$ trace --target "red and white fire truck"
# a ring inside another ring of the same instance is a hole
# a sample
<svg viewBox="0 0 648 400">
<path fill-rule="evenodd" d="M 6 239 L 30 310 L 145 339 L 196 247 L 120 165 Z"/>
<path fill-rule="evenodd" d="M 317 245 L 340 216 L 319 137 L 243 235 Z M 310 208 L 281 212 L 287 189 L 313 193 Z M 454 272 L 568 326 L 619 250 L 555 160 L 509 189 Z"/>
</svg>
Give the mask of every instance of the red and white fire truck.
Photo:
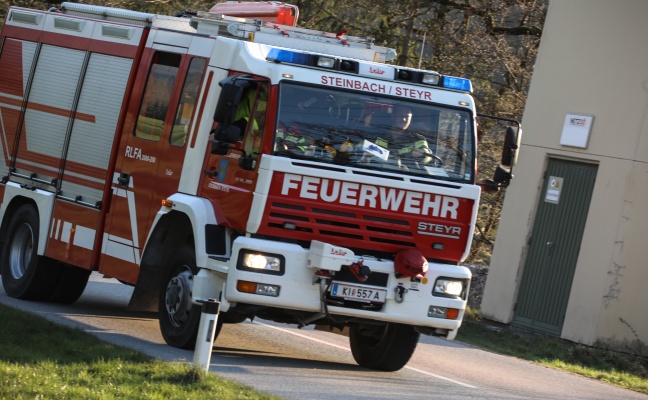
<svg viewBox="0 0 648 400">
<path fill-rule="evenodd" d="M 134 287 L 130 308 L 158 311 L 161 331 L 168 344 L 186 349 L 195 345 L 201 303 L 213 298 L 220 302 L 219 323 L 238 323 L 254 317 L 302 326 L 313 325 L 348 331 L 353 356 L 360 365 L 381 370 L 398 370 L 409 361 L 421 333 L 454 339 L 465 312 L 471 273 L 459 264 L 468 255 L 482 186 L 476 180 L 476 113 L 470 80 L 386 64 L 396 52 L 359 37 L 296 28 L 297 8 L 276 1 L 254 5 L 280 11 L 259 19 L 247 3 L 227 4 L 227 16 L 220 8 L 173 17 L 69 2 L 49 11 L 10 7 L 0 38 L 1 232 L 0 272 L 6 294 L 19 299 L 71 303 L 81 296 L 92 270 Z M 519 138 L 511 129 L 492 187 L 508 185 Z M 249 7 L 237 16 L 237 7 Z"/>
</svg>

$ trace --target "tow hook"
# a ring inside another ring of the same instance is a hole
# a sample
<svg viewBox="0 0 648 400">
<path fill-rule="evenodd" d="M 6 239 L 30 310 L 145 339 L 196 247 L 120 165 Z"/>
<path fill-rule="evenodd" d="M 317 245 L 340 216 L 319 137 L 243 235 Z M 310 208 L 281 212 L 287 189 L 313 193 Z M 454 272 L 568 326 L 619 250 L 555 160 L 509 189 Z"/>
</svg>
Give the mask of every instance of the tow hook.
<svg viewBox="0 0 648 400">
<path fill-rule="evenodd" d="M 395 298 L 395 302 L 398 303 L 402 303 L 404 300 L 404 296 L 408 291 L 409 290 L 404 287 L 405 286 L 399 285 L 393 289 L 396 291 Z"/>
<path fill-rule="evenodd" d="M 371 269 L 363 264 L 364 259 L 360 258 L 358 261 L 353 263 L 349 266 L 343 266 L 343 268 L 347 268 L 354 276 L 359 282 L 366 282 L 372 273 Z"/>
</svg>

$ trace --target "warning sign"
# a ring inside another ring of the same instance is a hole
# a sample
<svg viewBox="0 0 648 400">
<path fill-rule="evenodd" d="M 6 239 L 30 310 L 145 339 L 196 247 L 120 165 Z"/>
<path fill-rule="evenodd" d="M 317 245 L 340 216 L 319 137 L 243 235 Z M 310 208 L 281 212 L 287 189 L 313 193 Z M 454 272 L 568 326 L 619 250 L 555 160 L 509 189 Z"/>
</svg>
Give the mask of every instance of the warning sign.
<svg viewBox="0 0 648 400">
<path fill-rule="evenodd" d="M 550 176 L 549 178 L 548 185 L 545 197 L 545 202 L 553 203 L 558 205 L 559 201 L 560 195 L 563 184 L 563 177 L 558 177 Z"/>
</svg>

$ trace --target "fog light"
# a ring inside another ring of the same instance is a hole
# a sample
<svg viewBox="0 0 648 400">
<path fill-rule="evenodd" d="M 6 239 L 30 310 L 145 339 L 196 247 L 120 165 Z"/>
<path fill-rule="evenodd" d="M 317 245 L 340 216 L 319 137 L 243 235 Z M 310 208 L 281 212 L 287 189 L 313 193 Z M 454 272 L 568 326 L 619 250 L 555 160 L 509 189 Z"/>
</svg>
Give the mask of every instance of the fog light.
<svg viewBox="0 0 648 400">
<path fill-rule="evenodd" d="M 280 286 L 276 285 L 262 284 L 257 284 L 256 293 L 256 294 L 274 297 L 278 297 L 279 293 Z"/>
<path fill-rule="evenodd" d="M 441 318 L 445 318 L 447 312 L 447 308 L 444 307 L 430 306 L 428 312 L 428 317 Z"/>
<path fill-rule="evenodd" d="M 430 306 L 428 310 L 428 317 L 448 319 L 452 319 L 453 320 L 458 318 L 460 310 L 455 308 L 450 308 L 434 306 Z"/>
<path fill-rule="evenodd" d="M 280 285 L 274 285 L 245 281 L 237 281 L 237 290 L 244 293 L 254 294 L 275 297 L 279 296 L 280 289 Z"/>
</svg>

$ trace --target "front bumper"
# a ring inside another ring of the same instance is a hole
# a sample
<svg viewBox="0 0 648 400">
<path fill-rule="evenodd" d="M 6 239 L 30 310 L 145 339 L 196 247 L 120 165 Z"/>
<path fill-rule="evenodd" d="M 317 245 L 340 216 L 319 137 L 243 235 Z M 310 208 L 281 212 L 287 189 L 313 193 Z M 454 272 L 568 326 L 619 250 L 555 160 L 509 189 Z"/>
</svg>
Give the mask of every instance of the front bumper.
<svg viewBox="0 0 648 400">
<path fill-rule="evenodd" d="M 378 287 L 359 282 L 343 282 L 355 286 L 386 290 L 385 303 L 369 309 L 335 305 L 340 302 L 324 301 L 328 304 L 323 306 L 322 288 L 328 288 L 327 277 L 322 284 L 322 276 L 331 275 L 331 281 L 336 282 L 336 267 L 326 271 L 308 264 L 313 257 L 312 251 L 293 244 L 243 237 L 234 240 L 231 259 L 227 260 L 227 268 L 220 263 L 212 268 L 208 267 L 207 275 L 214 274 L 224 281 L 218 295 L 227 310 L 233 303 L 240 303 L 320 314 L 324 312 L 333 317 L 345 317 L 399 323 L 447 331 L 447 338 L 453 338 L 462 321 L 467 302 L 467 295 L 471 274 L 467 268 L 458 266 L 430 263 L 425 278 L 419 279 L 406 277 L 398 278 L 394 275 L 394 263 L 390 260 L 380 260 L 372 258 L 364 258 L 363 263 L 370 268 L 373 274 L 381 274 L 384 279 Z M 277 273 L 258 272 L 237 268 L 240 250 L 250 250 L 261 253 L 282 255 L 285 261 L 282 271 Z M 465 286 L 462 295 L 457 297 L 433 295 L 433 288 L 436 280 L 440 277 L 463 281 Z M 241 292 L 237 288 L 241 281 L 274 286 L 278 287 L 278 294 L 274 296 Z M 203 300 L 214 295 L 213 289 L 208 292 L 205 284 L 199 284 L 194 289 L 194 300 Z M 454 309 L 450 318 L 443 317 L 439 310 Z M 361 257 L 355 257 L 356 262 Z"/>
</svg>

